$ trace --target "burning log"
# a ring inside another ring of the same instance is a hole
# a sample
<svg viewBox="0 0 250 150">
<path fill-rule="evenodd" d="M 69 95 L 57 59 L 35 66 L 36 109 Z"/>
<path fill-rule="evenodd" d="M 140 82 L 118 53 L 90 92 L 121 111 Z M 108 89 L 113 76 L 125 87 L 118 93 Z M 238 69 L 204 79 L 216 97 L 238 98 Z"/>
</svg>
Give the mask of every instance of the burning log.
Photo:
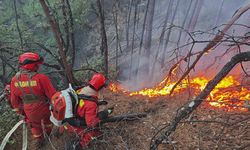
<svg viewBox="0 0 250 150">
<path fill-rule="evenodd" d="M 245 52 L 236 55 L 233 57 L 231 59 L 212 80 L 208 82 L 208 83 L 204 89 L 194 100 L 187 104 L 181 107 L 177 113 L 176 116 L 170 124 L 170 125 L 162 129 L 160 133 L 161 133 L 159 137 L 154 136 L 151 141 L 150 145 L 150 149 L 153 150 L 157 149 L 158 145 L 161 144 L 164 139 L 168 139 L 172 132 L 173 132 L 177 129 L 176 128 L 182 119 L 186 117 L 194 111 L 209 95 L 210 93 L 215 87 L 233 68 L 237 63 L 244 61 L 250 61 L 250 52 Z"/>
</svg>

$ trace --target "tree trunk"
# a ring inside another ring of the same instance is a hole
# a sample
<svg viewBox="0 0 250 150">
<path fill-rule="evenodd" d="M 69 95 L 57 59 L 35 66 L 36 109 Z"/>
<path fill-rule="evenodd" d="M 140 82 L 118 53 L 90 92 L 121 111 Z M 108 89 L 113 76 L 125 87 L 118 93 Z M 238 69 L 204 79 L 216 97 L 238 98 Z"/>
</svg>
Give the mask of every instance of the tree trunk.
<svg viewBox="0 0 250 150">
<path fill-rule="evenodd" d="M 165 61 L 166 53 L 168 46 L 169 40 L 171 35 L 172 29 L 172 27 L 171 27 L 170 27 L 167 33 L 167 36 L 165 42 L 162 56 L 161 61 L 161 67 L 162 69 L 164 65 L 165 67 L 165 62 L 164 64 Z M 177 0 L 177 2 L 173 15 L 171 19 L 171 26 L 174 24 L 175 17 L 177 12 L 180 1 L 181 0 Z"/>
<path fill-rule="evenodd" d="M 18 20 L 19 16 L 17 10 L 16 4 L 16 0 L 12 0 L 14 1 L 15 18 L 16 24 L 16 25 L 20 40 L 20 44 L 22 51 L 24 47 L 23 46 L 23 41 L 22 34 L 20 29 Z"/>
<path fill-rule="evenodd" d="M 102 40 L 101 45 L 100 49 L 101 47 L 102 52 L 104 52 L 104 72 L 107 78 L 108 76 L 108 50 L 107 39 L 105 27 L 105 23 L 104 20 L 105 22 L 104 12 L 101 4 L 101 0 L 98 0 L 96 1 L 99 15 L 99 19 L 101 27 L 101 38 Z"/>
<path fill-rule="evenodd" d="M 138 3 L 137 1 L 135 4 L 134 18 L 133 23 L 133 29 L 132 44 L 130 58 L 130 66 L 129 67 L 130 71 L 129 75 L 129 79 L 131 79 L 132 75 L 133 67 L 133 56 L 134 50 L 135 32 L 137 17 Z"/>
<path fill-rule="evenodd" d="M 75 55 L 76 51 L 75 44 L 74 27 L 73 17 L 70 4 L 69 1 L 70 0 L 66 0 L 66 5 L 68 10 L 69 22 L 70 22 L 69 25 L 70 38 L 72 49 L 71 48 L 72 56 L 71 67 L 73 68 L 75 61 Z"/>
<path fill-rule="evenodd" d="M 190 11 L 192 3 L 192 0 L 190 0 L 187 12 L 186 13 L 185 17 L 181 26 L 181 28 L 179 32 L 177 43 L 177 47 L 179 47 L 181 39 L 182 34 L 182 30 L 184 29 L 186 21 L 187 21 L 188 15 Z"/>
<path fill-rule="evenodd" d="M 190 21 L 191 21 L 189 25 L 189 27 L 188 31 L 191 32 L 195 29 L 196 24 L 199 17 L 200 13 L 204 0 L 198 0 L 197 5 L 196 5 L 194 14 L 191 19 Z"/>
<path fill-rule="evenodd" d="M 57 45 L 59 49 L 59 54 L 63 63 L 63 65 L 68 82 L 73 83 L 74 83 L 74 79 L 72 71 L 72 69 L 69 65 L 67 61 L 67 58 L 65 52 L 65 48 L 64 46 L 62 37 L 60 31 L 58 23 L 57 24 L 56 20 L 51 11 L 50 11 L 48 6 L 44 0 L 39 0 L 42 6 L 47 18 L 48 19 L 54 35 L 57 43 Z"/>
<path fill-rule="evenodd" d="M 215 27 L 218 25 L 218 22 L 220 18 L 222 10 L 224 4 L 224 0 L 222 0 L 218 13 L 216 17 L 215 24 L 214 23 Z"/>
<path fill-rule="evenodd" d="M 169 19 L 171 12 L 171 8 L 173 4 L 173 0 L 169 0 L 171 1 L 169 2 L 167 10 L 166 15 L 162 29 L 159 41 L 159 44 L 154 58 L 152 68 L 150 77 L 153 78 L 154 73 L 155 69 L 155 65 L 157 61 L 158 57 L 160 51 L 163 50 L 163 42 L 164 38 L 167 25 L 167 23 Z"/>
<path fill-rule="evenodd" d="M 119 8 L 118 3 L 118 2 L 117 0 L 114 8 L 116 10 L 113 10 L 113 17 L 115 26 L 116 36 L 116 49 L 115 56 L 116 54 L 115 59 L 115 69 L 117 73 L 118 70 L 118 55 L 119 49 L 121 52 L 121 47 L 119 35 L 118 24 L 118 6 Z"/>
<path fill-rule="evenodd" d="M 143 43 L 144 35 L 145 28 L 146 22 L 146 18 L 148 13 L 149 1 L 149 0 L 147 2 L 146 12 L 145 10 L 144 20 L 141 33 L 141 37 L 139 47 L 138 60 L 136 65 L 136 69 L 135 76 L 137 79 L 139 70 L 140 64 L 141 52 Z"/>
<path fill-rule="evenodd" d="M 154 13 L 155 4 L 155 0 L 149 0 L 149 4 L 148 13 L 146 20 L 145 31 L 144 48 L 146 59 L 147 60 L 145 66 L 146 67 L 144 71 L 147 75 L 149 75 L 150 61 L 151 48 L 152 34 L 153 21 Z"/>
<path fill-rule="evenodd" d="M 63 24 L 66 35 L 65 39 L 63 40 L 66 41 L 64 47 L 65 45 L 65 49 L 66 55 L 69 50 L 70 43 L 68 42 L 70 41 L 69 38 L 70 40 L 69 33 L 69 25 L 68 20 L 66 7 L 65 2 L 65 0 L 61 0 L 62 6 L 62 12 L 64 20 L 64 23 Z"/>
<path fill-rule="evenodd" d="M 129 37 L 130 25 L 130 18 L 131 14 L 132 6 L 134 0 L 130 0 L 129 7 L 128 15 L 127 19 L 126 30 L 126 44 L 127 44 L 126 46 L 128 49 L 129 45 L 129 39 L 130 41 Z"/>
</svg>

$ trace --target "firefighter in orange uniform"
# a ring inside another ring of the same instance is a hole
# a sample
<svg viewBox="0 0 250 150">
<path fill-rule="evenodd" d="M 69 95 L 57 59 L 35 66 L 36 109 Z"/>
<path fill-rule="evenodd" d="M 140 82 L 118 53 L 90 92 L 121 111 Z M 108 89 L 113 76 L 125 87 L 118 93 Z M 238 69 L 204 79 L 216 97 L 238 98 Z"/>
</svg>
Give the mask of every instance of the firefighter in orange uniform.
<svg viewBox="0 0 250 150">
<path fill-rule="evenodd" d="M 76 115 L 79 119 L 84 120 L 85 127 L 81 126 L 82 125 L 78 126 L 73 125 L 69 126 L 64 126 L 64 129 L 68 130 L 70 132 L 77 132 L 80 137 L 80 143 L 81 147 L 87 147 L 91 141 L 95 139 L 101 135 L 102 134 L 98 129 L 98 125 L 102 119 L 103 119 L 108 116 L 107 112 L 105 115 L 100 116 L 100 111 L 98 114 L 98 100 L 99 92 L 102 88 L 106 86 L 106 81 L 105 77 L 101 74 L 97 73 L 93 75 L 91 80 L 89 81 L 89 85 L 85 87 L 78 90 L 77 91 L 80 100 L 77 108 Z"/>
<path fill-rule="evenodd" d="M 10 89 L 10 84 L 7 84 L 5 87 L 4 92 L 6 95 L 6 99 L 10 107 L 13 108 L 11 104 L 10 98 L 11 100 Z"/>
<path fill-rule="evenodd" d="M 24 116 L 26 121 L 31 128 L 31 130 L 36 148 L 40 148 L 44 145 L 43 128 L 44 127 L 46 133 L 49 135 L 52 129 L 52 124 L 49 119 L 50 115 L 49 104 L 48 98 L 50 99 L 54 93 L 56 93 L 55 89 L 51 83 L 50 79 L 45 75 L 37 72 L 41 64 L 43 64 L 43 58 L 36 53 L 31 52 L 27 52 L 19 56 L 19 65 L 20 71 L 12 78 L 11 83 L 11 103 L 15 111 L 19 114 Z"/>
<path fill-rule="evenodd" d="M 10 86 L 11 85 L 7 84 L 4 89 L 2 94 L 0 96 L 0 101 L 1 101 L 5 99 L 8 103 L 11 108 L 14 108 L 11 106 L 10 97 Z"/>
</svg>

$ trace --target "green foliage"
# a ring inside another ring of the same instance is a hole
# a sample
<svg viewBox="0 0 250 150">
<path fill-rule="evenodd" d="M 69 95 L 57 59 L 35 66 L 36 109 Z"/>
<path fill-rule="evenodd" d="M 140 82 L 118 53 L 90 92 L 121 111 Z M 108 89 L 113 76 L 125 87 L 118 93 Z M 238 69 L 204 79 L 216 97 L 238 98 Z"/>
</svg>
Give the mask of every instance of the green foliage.
<svg viewBox="0 0 250 150">
<path fill-rule="evenodd" d="M 1 124 L 0 133 L 0 140 L 2 141 L 5 136 L 12 128 L 17 122 L 18 120 L 18 118 L 15 112 L 11 110 L 11 109 L 7 103 L 6 101 L 2 101 L 0 106 L 0 126 Z"/>
<path fill-rule="evenodd" d="M 90 64 L 85 64 L 81 65 L 81 68 L 85 69 L 87 68 L 91 68 L 98 72 L 103 73 L 102 71 L 103 69 L 103 57 L 101 56 L 98 56 L 90 58 L 88 62 Z M 75 76 L 77 80 L 84 82 L 88 82 L 88 81 L 91 77 L 93 73 L 95 73 L 94 71 L 88 70 L 84 70 L 80 71 L 74 72 L 74 76 Z"/>
</svg>

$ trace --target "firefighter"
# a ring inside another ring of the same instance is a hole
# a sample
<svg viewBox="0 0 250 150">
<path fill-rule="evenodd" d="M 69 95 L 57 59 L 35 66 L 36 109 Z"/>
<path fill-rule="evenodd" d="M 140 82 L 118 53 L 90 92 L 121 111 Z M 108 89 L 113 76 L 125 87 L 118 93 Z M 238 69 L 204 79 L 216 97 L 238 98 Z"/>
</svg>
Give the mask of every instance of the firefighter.
<svg viewBox="0 0 250 150">
<path fill-rule="evenodd" d="M 11 83 L 11 103 L 15 111 L 19 114 L 24 117 L 25 122 L 30 126 L 33 137 L 33 143 L 36 148 L 41 148 L 44 144 L 44 135 L 43 128 L 48 135 L 49 135 L 52 129 L 52 124 L 49 119 L 50 116 L 49 103 L 48 101 L 56 91 L 51 82 L 49 78 L 45 75 L 37 72 L 41 64 L 43 64 L 43 58 L 36 53 L 30 52 L 25 52 L 19 56 L 19 72 L 12 78 Z"/>
<path fill-rule="evenodd" d="M 97 138 L 102 134 L 100 130 L 99 131 L 98 126 L 101 120 L 107 118 L 110 113 L 112 112 L 112 108 L 109 109 L 101 112 L 98 112 L 98 102 L 99 92 L 102 88 L 106 86 L 106 81 L 105 76 L 99 73 L 95 73 L 97 74 L 94 74 L 89 82 L 88 86 L 82 88 L 78 90 L 77 91 L 79 99 L 79 103 L 76 111 L 76 115 L 78 119 L 84 120 L 84 123 L 74 123 L 74 121 L 68 121 L 68 123 L 72 125 L 70 125 L 64 126 L 64 129 L 70 132 L 76 132 L 80 138 L 80 147 L 87 147 L 91 141 Z"/>
<path fill-rule="evenodd" d="M 6 99 L 8 102 L 10 104 L 10 86 L 11 85 L 7 84 L 4 89 L 1 95 L 0 96 L 0 101 L 3 101 L 1 100 Z M 11 106 L 12 105 L 10 105 L 10 106 Z"/>
<path fill-rule="evenodd" d="M 11 104 L 10 98 L 11 99 L 10 95 L 11 97 L 10 92 L 10 84 L 7 84 L 4 89 L 5 97 L 10 107 L 13 108 Z"/>
</svg>

